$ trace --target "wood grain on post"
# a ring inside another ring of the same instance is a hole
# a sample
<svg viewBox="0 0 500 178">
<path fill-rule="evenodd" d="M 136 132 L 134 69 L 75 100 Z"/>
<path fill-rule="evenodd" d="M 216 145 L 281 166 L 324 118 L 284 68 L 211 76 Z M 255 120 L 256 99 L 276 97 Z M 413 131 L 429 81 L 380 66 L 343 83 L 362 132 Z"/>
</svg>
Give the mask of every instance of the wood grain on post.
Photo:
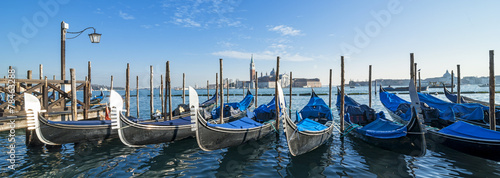
<svg viewBox="0 0 500 178">
<path fill-rule="evenodd" d="M 332 92 L 332 69 L 330 69 L 329 72 L 329 102 L 328 106 L 331 110 L 331 103 L 332 97 L 331 92 L 332 94 L 331 90 Z"/>
<path fill-rule="evenodd" d="M 47 77 L 45 77 L 43 89 L 43 97 L 44 95 L 43 102 L 43 107 L 46 111 L 44 115 L 45 116 L 47 117 L 49 112 L 50 112 L 49 101 L 48 92 L 49 94 L 48 90 L 48 86 Z"/>
<path fill-rule="evenodd" d="M 140 118 L 140 111 L 139 96 L 139 76 L 136 76 L 136 102 L 137 114 L 137 118 Z"/>
<path fill-rule="evenodd" d="M 113 90 L 113 75 L 111 75 L 110 84 L 110 90 Z"/>
<path fill-rule="evenodd" d="M 83 100 L 84 98 L 83 112 L 83 116 L 84 120 L 87 120 L 88 118 L 88 110 L 90 106 L 90 95 L 91 97 L 90 90 L 90 84 L 88 80 L 88 76 L 86 76 L 84 86 L 85 84 L 84 91 L 84 95 Z"/>
<path fill-rule="evenodd" d="M 460 74 L 461 76 L 460 69 L 460 65 L 457 65 L 457 103 L 461 103 L 461 83 Z"/>
<path fill-rule="evenodd" d="M 91 87 L 91 61 L 88 61 L 88 82 Z M 91 92 L 91 90 L 88 91 Z M 91 93 L 90 95 L 92 95 Z"/>
<path fill-rule="evenodd" d="M 230 79 L 226 78 L 226 103 L 229 103 L 229 80 Z"/>
<path fill-rule="evenodd" d="M 255 74 L 256 78 L 255 76 L 255 106 L 257 109 L 258 105 L 258 78 L 257 74 L 258 74 L 256 70 Z"/>
<path fill-rule="evenodd" d="M 341 56 L 341 99 L 340 116 L 340 130 L 343 134 L 344 130 L 344 105 L 345 101 L 344 92 L 344 87 L 345 83 L 344 76 L 344 56 Z"/>
<path fill-rule="evenodd" d="M 221 91 L 220 98 L 220 124 L 222 124 L 224 123 L 223 118 L 224 104 L 223 95 L 224 97 L 223 84 L 223 59 L 218 60 L 220 61 L 220 74 L 219 78 L 220 84 L 220 93 Z"/>
<path fill-rule="evenodd" d="M 165 91 L 163 93 L 163 98 L 166 98 L 163 100 L 165 107 L 165 112 L 163 113 L 164 119 L 165 121 L 167 117 L 167 108 L 168 104 L 167 102 L 169 101 L 168 98 L 167 98 L 170 93 L 170 91 L 168 91 L 168 87 L 170 84 L 169 85 L 168 80 L 169 74 L 168 74 L 170 71 L 169 66 L 169 62 L 168 60 L 165 64 Z"/>
<path fill-rule="evenodd" d="M 369 88 L 368 86 L 369 92 L 369 106 L 371 109 L 372 105 L 372 65 L 369 65 L 369 83 L 368 81 Z"/>
<path fill-rule="evenodd" d="M 130 67 L 129 63 L 127 63 L 126 76 L 126 86 L 125 90 L 126 96 L 126 100 L 125 98 L 126 102 L 125 104 L 126 106 L 126 115 L 127 117 L 130 116 Z"/>
<path fill-rule="evenodd" d="M 75 121 L 77 120 L 77 107 L 76 86 L 76 82 L 75 71 L 72 67 L 70 70 L 71 80 L 71 106 L 72 116 L 72 120 Z"/>
<path fill-rule="evenodd" d="M 289 91 L 290 89 L 289 94 L 289 116 L 291 119 L 292 105 L 292 94 L 293 96 L 292 91 L 292 80 L 293 82 L 292 77 L 293 79 L 292 74 L 292 72 L 290 72 L 290 78 Z"/>
<path fill-rule="evenodd" d="M 185 104 L 185 73 L 183 73 L 183 81 L 182 90 L 182 94 L 183 104 Z"/>
<path fill-rule="evenodd" d="M 215 82 L 216 80 L 215 89 L 215 96 L 216 94 L 215 101 L 215 106 L 216 104 L 215 108 L 217 108 L 218 103 L 219 104 L 218 102 L 219 98 L 218 100 L 219 96 L 218 98 L 219 94 L 218 96 L 219 92 L 218 89 L 219 85 L 218 83 L 219 79 L 218 77 L 218 73 L 216 73 L 216 78 Z"/>
<path fill-rule="evenodd" d="M 494 66 L 494 50 L 490 50 L 489 53 L 489 59 L 490 57 L 489 66 L 489 111 L 490 129 L 496 131 L 496 126 L 495 107 L 495 85 Z"/>
<path fill-rule="evenodd" d="M 168 87 L 167 92 L 168 90 L 168 99 L 169 115 L 169 119 L 167 120 L 171 120 L 173 118 L 172 107 L 172 103 L 171 99 L 172 101 L 171 88 L 171 79 L 170 72 L 169 61 L 167 61 L 167 76 L 168 74 L 167 79 Z"/>
<path fill-rule="evenodd" d="M 414 53 L 410 53 L 410 80 L 414 82 Z"/>
<path fill-rule="evenodd" d="M 149 113 L 151 117 L 151 119 L 153 119 L 154 109 L 154 94 L 153 77 L 153 67 L 154 66 L 150 65 L 150 113 Z"/>
<path fill-rule="evenodd" d="M 279 72 L 280 57 L 278 55 L 277 59 L 277 63 L 275 77 L 275 103 L 276 115 L 276 130 L 279 130 L 280 122 L 280 117 L 279 102 L 278 92 L 278 88 Z M 279 134 L 279 132 L 276 133 Z"/>
<path fill-rule="evenodd" d="M 32 79 L 32 72 L 33 71 L 29 70 L 27 72 L 27 79 Z M 27 87 L 31 87 L 33 85 L 31 84 L 27 84 Z"/>
<path fill-rule="evenodd" d="M 39 64 L 39 79 L 42 80 L 43 78 L 43 65 L 41 64 Z"/>
</svg>

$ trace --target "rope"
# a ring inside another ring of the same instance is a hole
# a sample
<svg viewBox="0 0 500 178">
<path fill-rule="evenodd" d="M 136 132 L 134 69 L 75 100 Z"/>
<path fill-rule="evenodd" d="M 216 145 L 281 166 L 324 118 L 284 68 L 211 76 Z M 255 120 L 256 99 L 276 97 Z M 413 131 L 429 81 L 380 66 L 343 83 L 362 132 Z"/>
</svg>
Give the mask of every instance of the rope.
<svg viewBox="0 0 500 178">
<path fill-rule="evenodd" d="M 346 129 L 347 131 L 347 129 L 349 130 L 340 137 L 344 137 L 348 134 L 353 130 L 358 127 L 362 127 L 361 126 L 356 124 L 353 124 Z M 351 127 L 352 125 L 352 129 Z"/>
<path fill-rule="evenodd" d="M 278 132 L 274 125 L 274 124 L 271 123 L 270 125 L 272 126 L 274 131 L 277 132 Z M 266 124 L 271 122 L 274 120 L 270 120 L 265 122 L 262 124 Z"/>
</svg>

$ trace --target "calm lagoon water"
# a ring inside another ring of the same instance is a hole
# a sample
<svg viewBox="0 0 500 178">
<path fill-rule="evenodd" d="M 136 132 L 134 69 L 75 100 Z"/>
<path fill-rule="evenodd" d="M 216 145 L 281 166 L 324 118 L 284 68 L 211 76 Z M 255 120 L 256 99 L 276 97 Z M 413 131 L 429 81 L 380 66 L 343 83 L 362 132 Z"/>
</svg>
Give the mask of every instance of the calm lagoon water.
<svg viewBox="0 0 500 178">
<path fill-rule="evenodd" d="M 8 132 L 0 132 L 0 176 L 25 177 L 106 177 L 110 176 L 119 177 L 125 176 L 158 177 L 234 177 L 238 176 L 259 177 L 267 176 L 278 177 L 411 177 L 500 177 L 500 163 L 494 161 L 467 155 L 439 145 L 430 145 L 431 149 L 422 157 L 412 157 L 377 148 L 363 142 L 350 136 L 341 139 L 338 131 L 326 144 L 311 152 L 294 158 L 289 154 L 284 134 L 271 134 L 263 139 L 235 147 L 208 152 L 200 150 L 195 139 L 189 139 L 168 143 L 159 144 L 138 148 L 131 148 L 122 144 L 119 139 L 111 139 L 100 142 L 73 144 L 67 144 L 57 147 L 27 148 L 24 142 L 25 138 L 24 129 L 17 129 L 16 134 L 16 161 L 17 167 L 13 170 L 8 169 Z M 140 90 L 139 100 L 141 117 L 149 117 L 149 90 Z M 292 113 L 302 108 L 307 102 L 310 96 L 292 96 Z M 236 102 L 242 99 L 243 89 L 230 89 L 230 93 L 239 95 L 229 97 L 230 102 Z M 377 95 L 373 95 L 372 105 L 375 110 L 386 112 L 379 100 Z M 486 91 L 489 89 L 471 85 L 464 85 L 461 91 Z M 346 88 L 346 93 L 367 93 L 367 87 Z M 360 103 L 368 104 L 368 95 L 351 95 Z M 488 94 L 464 94 L 464 95 L 486 101 L 488 100 Z M 136 116 L 136 100 L 134 96 L 131 100 L 131 115 Z M 259 105 L 270 101 L 272 96 L 258 96 Z M 294 88 L 292 93 L 310 93 L 311 89 L 307 88 Z M 328 94 L 328 87 L 314 89 L 317 93 Z M 174 105 L 182 103 L 182 97 L 172 97 Z M 161 108 L 159 97 L 154 97 L 155 108 Z M 259 93 L 274 93 L 274 89 L 259 89 Z M 442 92 L 442 89 L 430 89 L 429 93 Z M 338 112 L 333 106 L 334 114 L 338 122 Z M 324 100 L 328 102 L 328 95 L 320 95 Z M 409 95 L 401 94 L 402 98 L 409 100 Z M 496 101 L 500 104 L 500 95 L 496 94 Z M 332 97 L 332 105 L 335 106 L 336 96 Z M 207 96 L 200 96 L 200 101 L 206 100 Z M 206 90 L 197 90 L 201 94 L 206 94 Z M 180 94 L 182 91 L 174 91 L 173 94 Z M 438 95 L 439 98 L 446 99 L 443 95 Z M 289 88 L 284 88 L 285 95 Z M 123 95 L 125 91 L 118 91 Z M 337 93 L 335 88 L 332 93 Z"/>
</svg>

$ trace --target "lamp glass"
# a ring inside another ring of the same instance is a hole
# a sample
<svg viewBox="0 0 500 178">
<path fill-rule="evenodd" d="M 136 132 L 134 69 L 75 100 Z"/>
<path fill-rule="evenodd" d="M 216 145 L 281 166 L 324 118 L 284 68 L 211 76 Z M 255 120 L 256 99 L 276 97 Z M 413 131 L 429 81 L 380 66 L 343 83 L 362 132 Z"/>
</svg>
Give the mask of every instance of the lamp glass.
<svg viewBox="0 0 500 178">
<path fill-rule="evenodd" d="M 89 37 L 92 43 L 98 43 L 100 42 L 101 34 L 95 33 L 91 33 L 93 34 L 89 34 Z"/>
</svg>

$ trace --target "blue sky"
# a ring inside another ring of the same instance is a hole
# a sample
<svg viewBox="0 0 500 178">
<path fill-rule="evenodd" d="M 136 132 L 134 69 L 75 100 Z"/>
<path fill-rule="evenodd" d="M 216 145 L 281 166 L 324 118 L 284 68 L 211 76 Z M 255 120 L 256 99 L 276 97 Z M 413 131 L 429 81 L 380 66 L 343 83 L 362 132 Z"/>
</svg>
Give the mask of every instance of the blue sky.
<svg viewBox="0 0 500 178">
<path fill-rule="evenodd" d="M 42 0 L 28 2 L 20 1 L 2 1 L 0 8 L 1 17 L 0 64 L 0 76 L 6 75 L 9 64 L 15 67 L 18 78 L 26 78 L 26 70 L 33 70 L 34 78 L 38 77 L 38 64 L 44 64 L 44 75 L 60 77 L 60 24 L 63 20 L 69 24 L 69 31 L 79 31 L 90 26 L 95 27 L 102 35 L 101 44 L 91 44 L 87 36 L 91 31 L 86 31 L 80 37 L 66 41 L 66 72 L 69 79 L 69 68 L 75 68 L 78 79 L 83 79 L 87 71 L 87 61 L 92 61 L 92 83 L 109 85 L 110 75 L 114 75 L 116 86 L 124 86 L 126 63 L 131 65 L 132 86 L 135 86 L 135 76 L 140 76 L 140 87 L 149 87 L 149 66 L 153 65 L 156 85 L 160 83 L 160 74 L 165 74 L 165 61 L 170 60 L 173 86 L 182 86 L 182 72 L 186 73 L 187 84 L 205 86 L 207 80 L 214 84 L 215 73 L 219 71 L 218 58 L 224 58 L 224 78 L 248 80 L 250 57 L 253 53 L 257 72 L 270 72 L 276 65 L 276 56 L 281 56 L 280 73 L 293 71 L 293 77 L 320 78 L 323 84 L 327 86 L 329 69 L 334 71 L 334 84 L 340 84 L 340 56 L 345 54 L 346 80 L 368 80 L 368 65 L 373 65 L 373 78 L 409 78 L 409 53 L 415 53 L 415 59 L 422 71 L 422 78 L 441 76 L 447 70 L 456 70 L 456 65 L 460 63 L 462 76 L 488 76 L 488 50 L 500 50 L 500 10 L 500 1 L 463 1 L 399 0 L 371 1 L 367 0 L 351 1 L 332 0 L 302 1 L 277 0 L 269 1 L 208 0 L 162 1 L 108 1 Z M 500 71 L 499 63 L 494 70 Z"/>
</svg>

